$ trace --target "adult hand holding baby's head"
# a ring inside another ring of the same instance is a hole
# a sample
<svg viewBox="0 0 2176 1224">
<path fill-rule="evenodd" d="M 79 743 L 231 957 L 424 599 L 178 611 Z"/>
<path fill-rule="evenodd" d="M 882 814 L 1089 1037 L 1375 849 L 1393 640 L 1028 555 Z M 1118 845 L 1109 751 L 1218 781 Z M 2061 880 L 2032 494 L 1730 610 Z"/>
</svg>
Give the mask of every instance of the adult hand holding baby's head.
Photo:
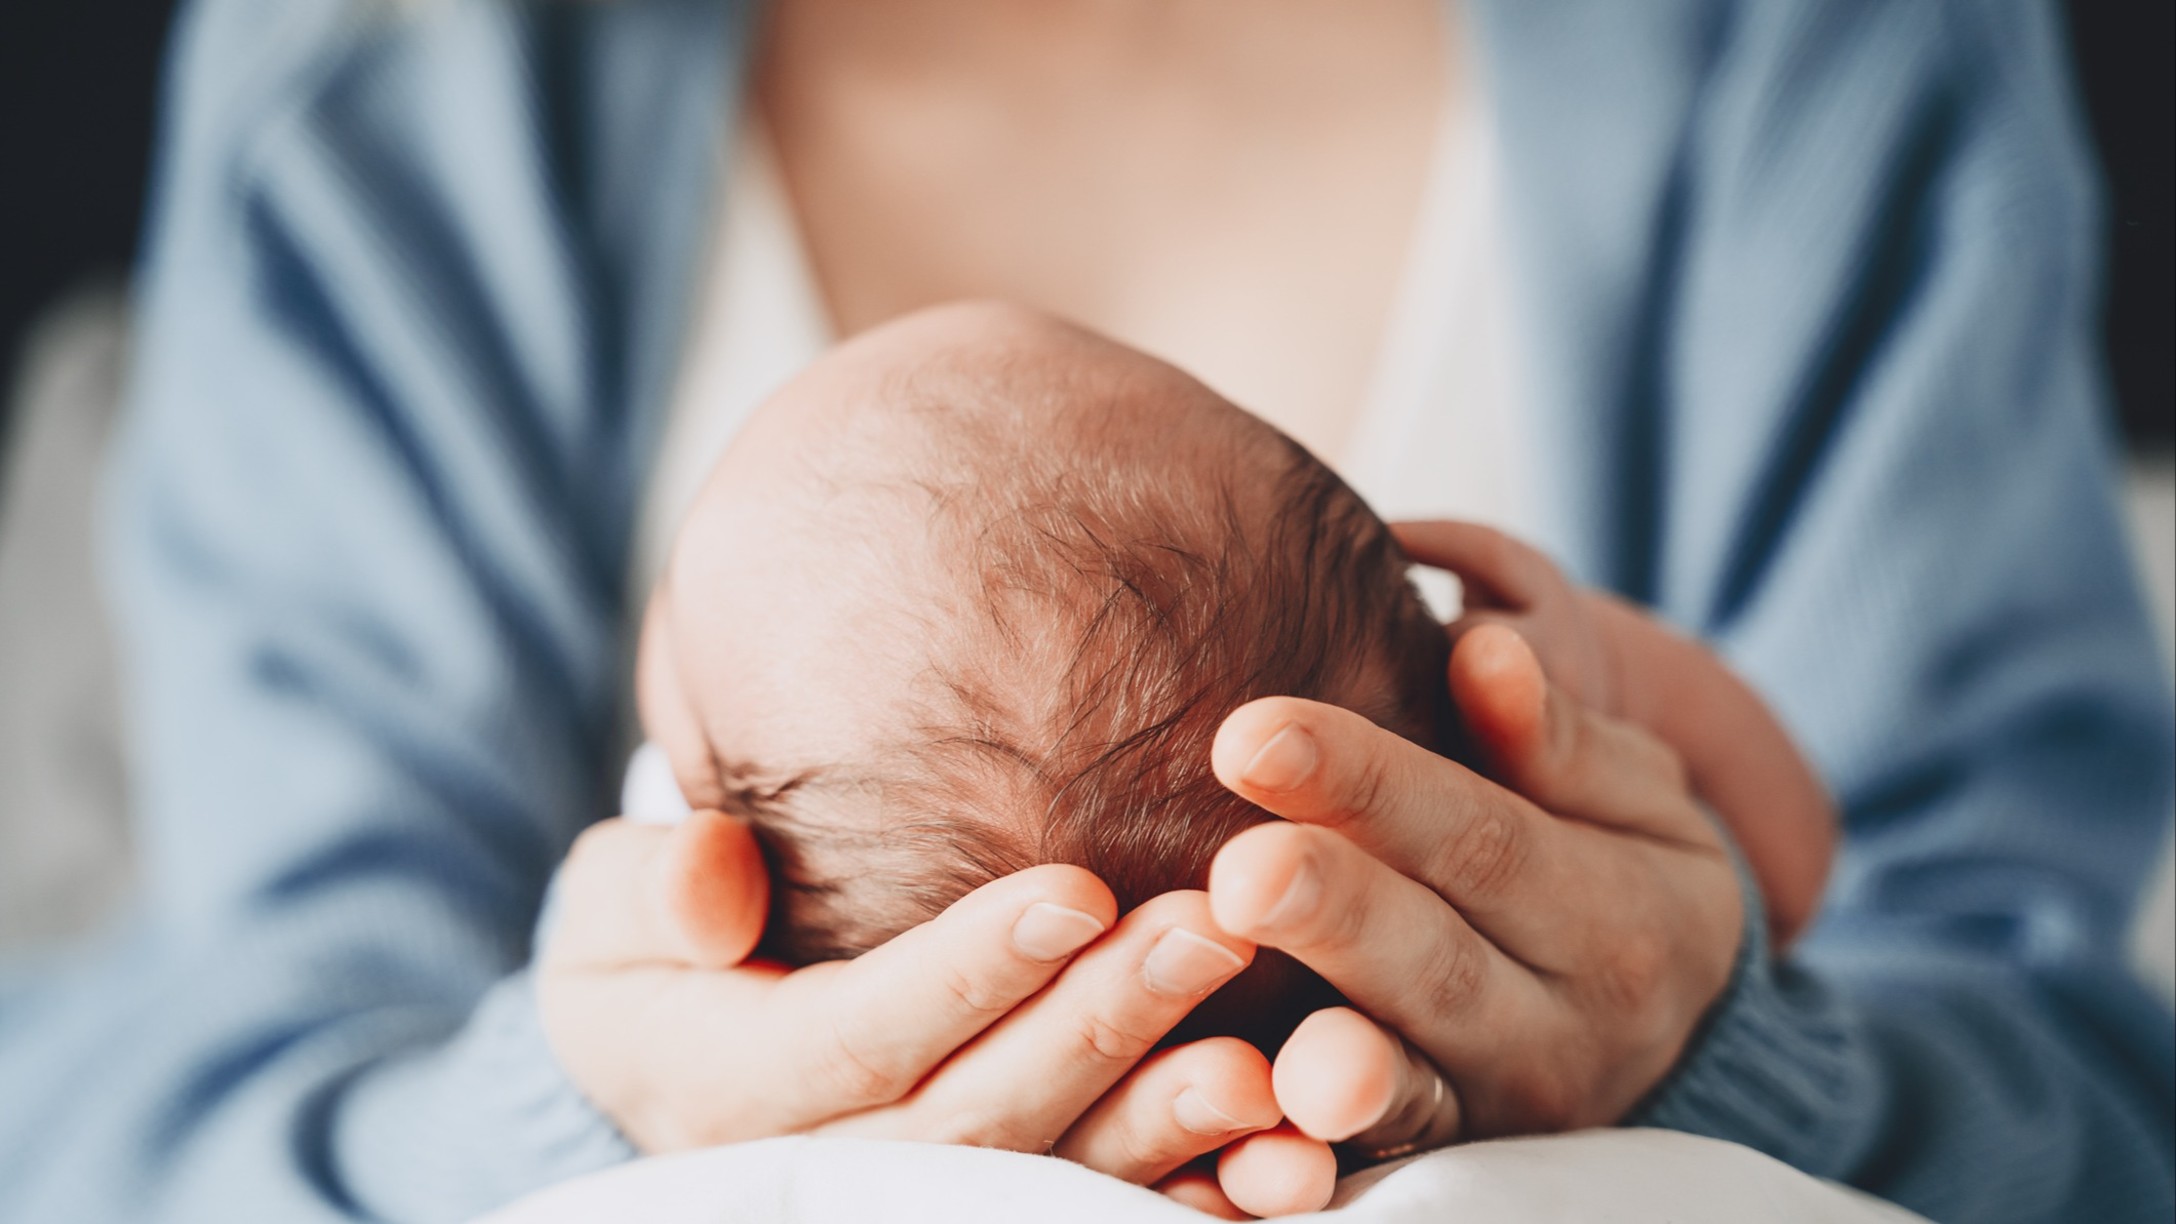
<svg viewBox="0 0 2176 1224">
<path fill-rule="evenodd" d="M 1118 920 L 1111 892 L 1088 871 L 1053 864 L 996 879 L 923 924 L 858 958 L 789 969 L 743 959 L 759 942 L 769 887 L 762 857 L 745 824 L 716 812 L 699 812 L 674 829 L 604 821 L 578 840 L 561 875 L 563 914 L 543 954 L 537 992 L 551 1044 L 574 1080 L 642 1150 L 655 1152 L 790 1133 L 846 1133 L 1054 1152 L 1110 1174 L 1151 1185 L 1196 1157 L 1278 1122 L 1266 1059 L 1229 1037 L 1150 1052 L 1193 1007 L 1247 964 L 1254 945 L 1217 931 L 1201 892 L 1168 894 Z"/>
<path fill-rule="evenodd" d="M 1213 910 L 1223 928 L 1287 952 L 1336 985 L 1358 1009 L 1316 1012 L 1278 1052 L 1274 1081 L 1280 1106 L 1305 1133 L 1383 1157 L 1494 1135 L 1565 1130 L 1617 1122 L 1668 1073 L 1727 982 L 1743 931 L 1742 895 L 1721 837 L 1692 796 L 1675 755 L 1641 730 L 1589 710 L 1546 679 L 1533 653 L 1513 630 L 1492 624 L 1460 637 L 1448 677 L 1461 714 L 1501 784 L 1333 706 L 1285 697 L 1254 701 L 1228 717 L 1213 746 L 1216 775 L 1237 793 L 1286 819 L 1242 832 L 1221 851 L 1209 879 Z"/>
</svg>

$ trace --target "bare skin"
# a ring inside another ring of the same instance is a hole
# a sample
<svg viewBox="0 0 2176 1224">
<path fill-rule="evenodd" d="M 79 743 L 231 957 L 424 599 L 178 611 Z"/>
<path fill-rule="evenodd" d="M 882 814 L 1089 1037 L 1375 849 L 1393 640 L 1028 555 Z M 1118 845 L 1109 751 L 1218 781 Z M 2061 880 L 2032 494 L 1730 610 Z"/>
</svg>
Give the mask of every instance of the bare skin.
<svg viewBox="0 0 2176 1224">
<path fill-rule="evenodd" d="M 1263 7 L 1244 0 L 1059 0 L 997 7 L 966 0 L 905 0 L 876 9 L 835 0 L 782 0 L 773 10 L 756 60 L 756 100 L 775 147 L 835 331 L 846 336 L 918 307 L 973 296 L 1017 301 L 1069 318 L 1183 367 L 1334 463 L 1348 444 L 1355 407 L 1364 401 L 1424 190 L 1434 138 L 1457 91 L 1455 41 L 1436 0 L 1401 0 L 1358 7 L 1320 0 Z M 1325 1192 L 1320 1175 L 1290 1194 L 1266 1185 L 1238 1193 L 1259 1214 L 1308 1208 Z M 1321 1174 L 1328 1152 L 1318 1150 L 1308 1161 Z"/>
<path fill-rule="evenodd" d="M 1485 747 L 1493 775 L 1516 780 L 1517 790 L 1390 736 L 1342 709 L 1289 698 L 1267 698 L 1236 710 L 1217 736 L 1214 767 L 1227 786 L 1286 819 L 1238 835 L 1219 854 L 1210 879 L 1211 909 L 1222 929 L 1287 952 L 1327 977 L 1359 1009 L 1316 1012 L 1278 1052 L 1273 1078 L 1279 1105 L 1304 1134 L 1369 1150 L 1425 1150 L 1463 1139 L 1575 1129 L 1617 1122 L 1679 1060 L 1698 1020 L 1724 987 L 1742 934 L 1742 900 L 1720 835 L 1694 799 L 1678 756 L 1642 730 L 1588 709 L 1546 679 L 1532 650 L 1507 626 L 1479 625 L 1459 637 L 1448 677 L 1462 714 Z"/>
<path fill-rule="evenodd" d="M 1737 939 L 1737 892 L 1717 843 L 1699 841 L 1683 768 L 1649 736 L 1545 682 L 1494 629 L 1462 640 L 1450 681 L 1469 723 L 1498 729 L 1499 783 L 1436 758 L 1414 761 L 1395 737 L 1339 723 L 1328 709 L 1253 705 L 1233 715 L 1217 751 L 1249 760 L 1290 721 L 1319 732 L 1317 768 L 1286 790 L 1264 790 L 1232 772 L 1232 788 L 1291 821 L 1232 843 L 1207 899 L 1177 915 L 1240 954 L 1260 939 L 1311 962 L 1368 1009 L 1322 1013 L 1267 1067 L 1196 1045 L 1112 1074 L 1100 1098 L 1080 1084 L 1027 1120 L 1001 1061 L 967 1055 L 1020 1001 L 1072 976 L 1079 949 L 1032 957 L 1012 932 L 1041 903 L 1107 921 L 1101 884 L 1055 867 L 1003 879 L 887 949 L 807 977 L 736 963 L 757 935 L 720 881 L 759 888 L 762 871 L 733 823 L 712 815 L 672 832 L 607 823 L 574 851 L 563 932 L 538 986 L 555 1042 L 579 1079 L 650 1147 L 890 1118 L 888 1134 L 922 1134 L 921 1081 L 946 1067 L 954 1109 L 979 1109 L 997 1134 L 1068 1123 L 1079 1159 L 1224 1213 L 1299 1210 L 1319 1202 L 1327 1183 L 1286 1176 L 1297 1165 L 1322 1169 L 1329 1139 L 1424 1146 L 1500 1129 L 1606 1119 L 1667 1068 L 1723 982 Z M 1335 462 L 1363 400 L 1425 182 L 1429 150 L 1459 68 L 1434 0 L 1350 7 L 1323 0 L 1264 6 L 1243 0 L 1051 0 L 997 7 L 964 0 L 902 0 L 874 8 L 835 0 L 781 0 L 757 56 L 757 90 L 835 326 L 845 335 L 929 303 L 970 296 L 1006 297 L 1073 318 L 1183 366 Z M 1569 876 L 1611 903 L 1521 936 L 1465 913 L 1475 900 L 1396 848 L 1400 827 L 1477 813 L 1499 831 L 1586 825 Z M 1456 1030 L 1514 997 L 1478 984 L 1469 1005 L 1432 1015 L 1411 992 L 1446 955 L 1537 934 L 1550 949 L 1580 951 L 1567 976 L 1612 988 L 1568 991 L 1499 1061 L 1477 1056 Z M 1297 870 L 1318 831 L 1356 848 L 1328 878 L 1337 897 L 1413 884 L 1428 942 L 1376 915 L 1332 931 L 1268 926 L 1247 900 Z M 809 1032 L 855 1035 L 879 1019 L 890 1038 L 875 1051 L 887 1075 L 829 1076 L 852 1046 L 807 1040 Z M 1068 992 L 1067 1024 L 1043 1024 L 1048 1056 L 1128 1002 Z M 1238 1124 L 1217 1136 L 1178 1123 L 1178 1100 L 1198 1089 Z M 1530 1074 L 1558 1045 L 1623 1055 L 1549 1080 Z M 1607 830 L 1659 813 L 1684 837 L 1665 851 Z M 738 1015 L 751 1036 L 739 1055 L 716 1048 L 718 1016 Z M 1188 1155 L 1222 1148 L 1224 1178 L 1172 1172 Z M 1373 980 L 1355 957 L 1371 941 L 1405 950 Z M 646 1018 L 637 1042 L 616 1019 L 632 1006 Z M 785 1071 L 758 1099 L 745 1086 Z M 1589 728 L 1556 741 L 1539 728 Z"/>
<path fill-rule="evenodd" d="M 609 825 L 585 840 L 568 872 L 569 929 L 546 957 L 546 1019 L 576 1080 L 650 1151 L 794 1130 L 944 1140 L 1056 1153 L 1122 1177 L 1152 1183 L 1221 1148 L 1214 1181 L 1199 1169 L 1165 1186 L 1188 1199 L 1266 1215 L 1320 1206 L 1335 1181 L 1329 1142 L 1389 1147 L 1612 1121 L 1672 1063 L 1737 945 L 1732 872 L 1667 738 L 1676 723 L 1621 690 L 1637 682 L 1705 722 L 1718 710 L 1741 723 L 1735 756 L 1694 734 L 1691 759 L 1734 799 L 1720 808 L 1751 845 L 1805 851 L 1756 868 L 1779 894 L 1819 877 L 1828 827 L 1820 793 L 1780 730 L 1723 667 L 1636 613 L 1581 596 L 1538 554 L 1484 527 L 1436 522 L 1401 528 L 1410 554 L 1465 574 L 1473 602 L 1447 677 L 1496 784 L 1331 707 L 1273 698 L 1233 713 L 1217 743 L 1219 779 L 1287 820 L 1236 838 L 1219 858 L 1208 893 L 1170 893 L 1117 922 L 1101 884 L 1072 869 L 1039 869 L 990 886 L 860 961 L 795 970 L 741 964 L 762 924 L 765 881 L 741 826 L 709 809 L 677 835 Z M 736 791 L 853 763 L 897 730 L 941 642 L 953 553 L 933 547 L 913 500 L 915 456 L 973 424 L 941 380 L 980 378 L 968 362 L 1041 367 L 1130 439 L 1208 438 L 1260 426 L 1172 368 L 1016 306 L 971 303 L 918 313 L 845 344 L 798 377 L 750 420 L 698 496 L 646 618 L 639 680 L 644 725 L 695 807 L 731 807 Z M 1374 1018 L 1339 1008 L 1305 1023 L 1273 1066 L 1239 1042 L 1211 1039 L 1144 1057 L 1154 1042 L 1249 960 L 1258 941 L 1285 948 L 1333 979 Z M 974 976 L 944 959 L 1007 922 L 1060 927 L 1077 941 L 1057 950 L 1032 935 Z M 955 1010 L 906 1025 L 877 1001 L 916 997 L 896 979 L 930 972 Z M 691 1074 L 726 1032 L 725 1050 L 766 1051 L 759 1064 Z M 1038 420 L 1037 446 L 1065 453 L 1063 414 Z M 1325 751 L 1361 754 L 1356 778 L 1323 769 Z M 1449 785 L 1444 811 L 1414 805 L 1410 790 Z M 1173 989 L 1169 970 L 1180 953 L 1203 974 Z M 653 1027 L 630 1044 L 628 1015 Z"/>
<path fill-rule="evenodd" d="M 1455 65 L 1436 0 L 1390 0 L 1358 6 L 1322 0 L 1263 5 L 1244 0 L 1134 0 L 991 5 L 970 0 L 904 0 L 875 7 L 841 0 L 786 0 L 776 8 L 758 58 L 758 93 L 832 319 L 843 336 L 920 307 L 963 298 L 997 298 L 1041 308 L 1176 364 L 1336 463 L 1365 394 L 1405 259 Z"/>
<path fill-rule="evenodd" d="M 1837 847 L 1838 819 L 1826 789 L 1775 716 L 1750 688 L 1701 644 L 1672 632 L 1648 614 L 1606 593 L 1577 589 L 1540 552 L 1494 530 L 1470 523 L 1436 522 L 1404 524 L 1399 533 L 1410 554 L 1461 575 L 1467 608 L 1459 626 L 1504 625 L 1516 630 L 1536 654 L 1547 677 L 1585 708 L 1649 731 L 1682 759 L 1690 789 L 1719 815 L 1744 853 L 1760 886 L 1774 948 L 1784 948 L 1811 924 Z"/>
<path fill-rule="evenodd" d="M 1274 1098 L 1297 1136 L 1387 1152 L 1421 1151 L 1464 1139 L 1605 1125 L 1619 1120 L 1682 1056 L 1694 1024 L 1723 987 L 1742 935 L 1739 891 L 1710 810 L 1732 831 L 1763 889 L 1774 946 L 1783 946 L 1811 921 L 1834 853 L 1837 820 L 1819 780 L 1758 696 L 1706 650 L 1606 594 L 1576 590 L 1536 551 L 1477 524 L 1433 522 L 1396 525 L 1409 556 L 1461 575 L 1469 595 L 1446 678 L 1487 774 L 1421 751 L 1344 710 L 1278 697 L 1246 705 L 1226 719 L 1213 751 L 1220 781 L 1286 820 L 1245 832 L 1226 845 L 1211 871 L 1211 909 L 1223 930 L 1290 953 L 1336 984 L 1357 1007 L 1316 1012 L 1283 1045 L 1273 1067 Z M 1236 1139 L 1217 1173 L 1172 1189 L 1208 1210 L 1295 1199 L 1277 1178 L 1302 1160 L 1259 1135 Z"/>
<path fill-rule="evenodd" d="M 1119 918 L 1109 889 L 1077 867 L 1042 866 L 988 883 L 928 922 L 857 959 L 799 968 L 745 961 L 765 920 L 768 880 L 748 828 L 714 809 L 729 804 L 721 754 L 767 766 L 856 761 L 898 711 L 871 694 L 908 694 L 925 658 L 916 582 L 923 532 L 892 496 L 858 487 L 818 454 L 873 473 L 889 470 L 906 433 L 852 428 L 853 419 L 902 417 L 861 407 L 882 402 L 900 355 L 948 334 L 1007 335 L 1066 353 L 1089 339 L 1017 308 L 967 305 L 923 314 L 843 347 L 801 375 L 746 426 L 699 496 L 645 620 L 638 684 L 645 730 L 664 750 L 696 818 L 671 831 L 608 820 L 580 839 L 563 874 L 563 918 L 544 955 L 538 990 L 548 1036 L 575 1081 L 644 1151 L 659 1152 L 785 1133 L 851 1134 L 1051 1152 L 1128 1181 L 1155 1183 L 1191 1160 L 1278 1123 L 1266 1058 L 1235 1038 L 1211 1038 L 1150 1054 L 1160 1038 L 1251 960 L 1254 945 L 1219 929 L 1201 892 L 1168 892 Z M 1107 376 L 1182 378 L 1139 357 Z M 1293 1135 L 1316 1158 L 1326 1194 L 1327 1149 Z"/>
</svg>

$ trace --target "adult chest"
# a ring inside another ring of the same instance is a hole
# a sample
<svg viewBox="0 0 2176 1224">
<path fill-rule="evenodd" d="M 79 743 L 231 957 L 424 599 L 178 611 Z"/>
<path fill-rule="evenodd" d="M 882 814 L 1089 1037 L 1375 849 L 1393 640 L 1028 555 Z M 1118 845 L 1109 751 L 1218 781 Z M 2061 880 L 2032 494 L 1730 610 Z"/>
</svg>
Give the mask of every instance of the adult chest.
<svg viewBox="0 0 2176 1224">
<path fill-rule="evenodd" d="M 1245 3 L 964 5 L 948 0 L 902 0 L 879 8 L 825 0 L 786 0 L 772 12 L 757 53 L 755 102 L 772 141 L 816 285 L 835 331 L 844 336 L 921 306 L 964 297 L 1001 297 L 1051 310 L 1173 361 L 1335 462 L 1370 391 L 1452 89 L 1452 35 L 1435 0 L 1363 5 Z"/>
</svg>

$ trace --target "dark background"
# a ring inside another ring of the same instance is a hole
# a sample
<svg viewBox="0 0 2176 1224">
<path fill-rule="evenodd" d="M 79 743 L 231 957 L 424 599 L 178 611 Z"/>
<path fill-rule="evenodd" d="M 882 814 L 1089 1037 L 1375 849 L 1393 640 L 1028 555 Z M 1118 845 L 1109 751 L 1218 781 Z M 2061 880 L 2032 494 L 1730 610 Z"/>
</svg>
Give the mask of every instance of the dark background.
<svg viewBox="0 0 2176 1224">
<path fill-rule="evenodd" d="M 6 387 L 27 325 L 69 287 L 97 274 L 121 275 L 132 259 L 147 168 L 160 50 L 173 5 L 155 0 L 6 0 L 0 7 L 0 378 Z M 2066 4 L 2081 82 L 2111 186 L 2111 273 L 2106 327 L 2116 391 L 2125 427 L 2136 447 L 2165 454 L 2176 447 L 2176 380 L 2172 380 L 2176 262 L 2172 260 L 2172 113 L 2176 6 L 2165 0 L 2073 0 Z M 5 396 L 0 393 L 0 438 L 5 436 Z"/>
</svg>

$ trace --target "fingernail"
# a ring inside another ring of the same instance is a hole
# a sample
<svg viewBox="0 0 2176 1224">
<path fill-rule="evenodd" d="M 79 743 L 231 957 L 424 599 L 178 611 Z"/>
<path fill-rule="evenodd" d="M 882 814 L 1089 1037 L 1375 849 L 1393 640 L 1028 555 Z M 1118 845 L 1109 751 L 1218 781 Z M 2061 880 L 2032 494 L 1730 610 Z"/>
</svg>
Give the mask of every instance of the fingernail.
<svg viewBox="0 0 2176 1224">
<path fill-rule="evenodd" d="M 1312 858 L 1302 858 L 1284 892 L 1256 924 L 1257 928 L 1273 930 L 1292 926 L 1310 917 L 1319 905 L 1323 890 L 1321 875 Z"/>
<path fill-rule="evenodd" d="M 1318 754 L 1313 737 L 1297 724 L 1288 724 L 1260 748 L 1241 773 L 1241 780 L 1247 784 L 1263 790 L 1280 791 L 1292 789 L 1306 780 L 1316 767 Z"/>
<path fill-rule="evenodd" d="M 1014 945 L 1024 955 L 1036 961 L 1052 961 L 1070 955 L 1104 933 L 1106 925 L 1090 914 L 1051 903 L 1039 902 L 1028 907 L 1016 921 L 1012 934 Z"/>
<path fill-rule="evenodd" d="M 1172 928 L 1159 938 L 1144 961 L 1143 974 L 1150 991 L 1163 995 L 1184 997 L 1200 994 L 1238 971 L 1246 964 L 1242 958 L 1221 944 L 1182 928 Z"/>
<path fill-rule="evenodd" d="M 1243 1128 L 1245 1124 L 1240 1120 L 1216 1108 L 1197 1090 L 1189 1088 L 1176 1099 L 1173 1106 L 1174 1117 L 1180 1126 L 1190 1132 L 1203 1135 L 1220 1135 Z"/>
</svg>

